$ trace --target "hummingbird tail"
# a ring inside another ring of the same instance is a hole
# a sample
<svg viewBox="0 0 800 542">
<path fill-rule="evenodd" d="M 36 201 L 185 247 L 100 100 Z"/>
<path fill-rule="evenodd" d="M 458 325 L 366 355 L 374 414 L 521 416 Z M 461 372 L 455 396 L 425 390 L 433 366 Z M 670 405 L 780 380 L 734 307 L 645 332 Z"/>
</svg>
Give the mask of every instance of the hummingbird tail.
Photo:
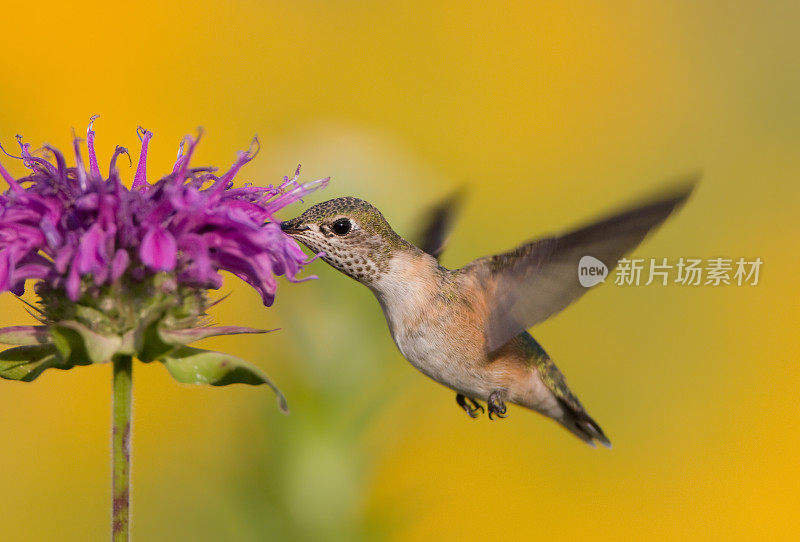
<svg viewBox="0 0 800 542">
<path fill-rule="evenodd" d="M 562 419 L 558 420 L 565 428 L 592 447 L 596 447 L 595 440 L 599 442 L 609 450 L 612 446 L 610 441 L 598 424 L 585 412 L 577 412 L 571 409 L 565 408 L 565 413 Z"/>
</svg>

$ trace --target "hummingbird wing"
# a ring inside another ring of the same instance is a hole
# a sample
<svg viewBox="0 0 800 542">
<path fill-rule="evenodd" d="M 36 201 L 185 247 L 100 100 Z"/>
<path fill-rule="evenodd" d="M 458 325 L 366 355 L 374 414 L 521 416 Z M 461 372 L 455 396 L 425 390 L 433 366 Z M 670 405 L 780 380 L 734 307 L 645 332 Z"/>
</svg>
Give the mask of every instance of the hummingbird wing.
<svg viewBox="0 0 800 542">
<path fill-rule="evenodd" d="M 489 302 L 490 312 L 485 329 L 486 349 L 492 353 L 523 331 L 559 312 L 590 289 L 582 286 L 578 279 L 578 267 L 580 259 L 587 255 L 597 258 L 607 266 L 610 272 L 622 256 L 636 247 L 652 229 L 658 226 L 689 197 L 696 183 L 695 178 L 672 190 L 670 194 L 627 209 L 563 235 L 547 237 L 524 244 L 509 252 L 476 260 L 467 266 L 464 271 L 476 274 L 490 296 Z"/>
<path fill-rule="evenodd" d="M 416 238 L 415 245 L 438 260 L 445 247 L 463 201 L 463 190 L 458 190 L 426 211 L 421 220 L 422 225 Z"/>
</svg>

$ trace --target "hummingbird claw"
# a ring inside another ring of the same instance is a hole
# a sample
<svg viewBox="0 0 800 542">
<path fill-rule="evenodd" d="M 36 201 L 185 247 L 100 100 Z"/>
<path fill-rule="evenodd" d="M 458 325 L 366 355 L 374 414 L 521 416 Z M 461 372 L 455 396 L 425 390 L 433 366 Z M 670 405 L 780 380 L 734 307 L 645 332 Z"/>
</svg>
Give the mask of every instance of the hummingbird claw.
<svg viewBox="0 0 800 542">
<path fill-rule="evenodd" d="M 474 419 L 478 417 L 480 413 L 484 413 L 484 407 L 474 399 L 468 398 L 462 394 L 457 394 L 456 399 L 458 404 L 470 417 Z M 471 404 L 467 404 L 468 400 Z"/>
<path fill-rule="evenodd" d="M 493 415 L 495 415 L 501 419 L 507 417 L 506 410 L 507 412 L 506 406 L 501 397 L 501 392 L 495 391 L 490 394 L 487 402 L 489 419 L 494 421 Z"/>
</svg>

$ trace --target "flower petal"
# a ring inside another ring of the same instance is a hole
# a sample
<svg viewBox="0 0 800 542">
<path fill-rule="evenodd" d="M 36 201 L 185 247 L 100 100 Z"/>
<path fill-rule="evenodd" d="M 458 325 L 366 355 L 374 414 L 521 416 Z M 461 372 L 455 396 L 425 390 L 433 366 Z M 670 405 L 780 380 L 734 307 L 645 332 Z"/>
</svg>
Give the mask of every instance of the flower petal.
<svg viewBox="0 0 800 542">
<path fill-rule="evenodd" d="M 115 254 L 112 264 L 111 275 L 112 281 L 116 282 L 123 274 L 130 262 L 130 258 L 127 251 L 120 248 Z"/>
<path fill-rule="evenodd" d="M 148 185 L 146 177 L 146 166 L 148 146 L 150 140 L 153 136 L 153 133 L 138 126 L 137 130 L 137 134 L 139 134 L 142 143 L 139 160 L 133 183 L 132 184 L 132 189 L 135 190 Z"/>
<path fill-rule="evenodd" d="M 93 123 L 100 115 L 95 115 L 90 118 L 90 123 L 87 129 L 87 145 L 89 154 L 90 170 L 90 174 L 92 177 L 99 178 L 101 176 L 98 164 L 94 145 L 95 133 L 93 129 Z"/>
<path fill-rule="evenodd" d="M 170 271 L 175 268 L 177 261 L 177 246 L 175 238 L 168 232 L 159 226 L 155 226 L 148 229 L 143 238 L 140 249 L 139 254 L 141 261 L 147 266 L 155 270 L 164 271 Z"/>
</svg>

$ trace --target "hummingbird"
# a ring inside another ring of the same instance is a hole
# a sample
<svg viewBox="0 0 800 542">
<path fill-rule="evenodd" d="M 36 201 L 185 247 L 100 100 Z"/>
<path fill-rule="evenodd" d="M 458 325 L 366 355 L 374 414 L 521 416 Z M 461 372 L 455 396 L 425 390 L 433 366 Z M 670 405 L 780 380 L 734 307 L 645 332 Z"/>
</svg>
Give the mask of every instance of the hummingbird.
<svg viewBox="0 0 800 542">
<path fill-rule="evenodd" d="M 473 419 L 484 413 L 483 400 L 490 419 L 506 417 L 509 402 L 550 417 L 584 442 L 594 447 L 596 441 L 610 448 L 610 440 L 567 385 L 567 381 L 542 346 L 526 330 L 563 310 L 590 289 L 580 285 L 578 273 L 580 259 L 588 254 L 613 269 L 620 258 L 638 246 L 645 237 L 688 199 L 696 181 L 674 186 L 668 193 L 653 197 L 564 234 L 543 236 L 504 253 L 479 258 L 456 270 L 443 267 L 439 261 L 459 198 L 453 197 L 432 211 L 418 247 L 397 234 L 375 206 L 356 197 L 342 197 L 316 204 L 297 217 L 281 223 L 281 229 L 313 251 L 334 268 L 368 287 L 374 293 L 385 315 L 392 338 L 402 355 L 420 372 L 456 392 L 456 403 Z"/>
</svg>

